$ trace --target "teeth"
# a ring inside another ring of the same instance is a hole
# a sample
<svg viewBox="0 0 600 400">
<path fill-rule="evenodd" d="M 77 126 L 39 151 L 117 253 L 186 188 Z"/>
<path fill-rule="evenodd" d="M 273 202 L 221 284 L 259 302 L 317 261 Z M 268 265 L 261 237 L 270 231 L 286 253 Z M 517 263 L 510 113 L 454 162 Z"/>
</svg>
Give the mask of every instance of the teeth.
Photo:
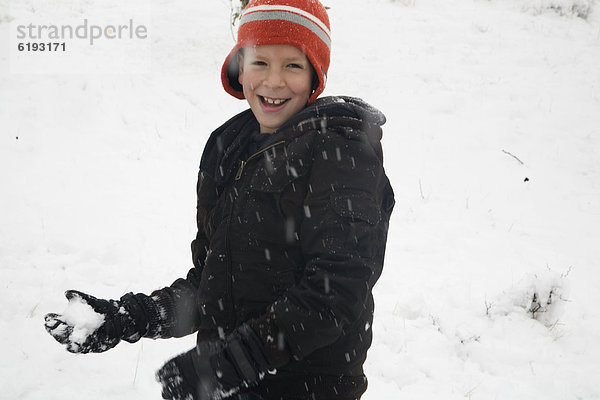
<svg viewBox="0 0 600 400">
<path fill-rule="evenodd" d="M 263 100 L 264 99 L 266 103 L 276 105 L 278 105 L 286 101 L 284 100 L 286 99 L 271 99 L 263 96 Z"/>
</svg>

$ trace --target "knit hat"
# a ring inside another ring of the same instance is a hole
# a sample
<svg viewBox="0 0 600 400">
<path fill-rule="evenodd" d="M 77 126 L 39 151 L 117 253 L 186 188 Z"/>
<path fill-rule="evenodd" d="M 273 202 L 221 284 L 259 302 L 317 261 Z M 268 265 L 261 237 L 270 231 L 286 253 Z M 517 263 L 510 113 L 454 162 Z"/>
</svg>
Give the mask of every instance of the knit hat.
<svg viewBox="0 0 600 400">
<path fill-rule="evenodd" d="M 221 73 L 222 84 L 227 92 L 238 99 L 245 99 L 242 87 L 238 82 L 239 66 L 237 56 L 238 51 L 245 47 L 268 45 L 291 45 L 301 50 L 305 54 L 315 70 L 318 80 L 308 102 L 312 103 L 324 90 L 330 61 L 331 35 L 328 15 L 323 5 L 317 0 L 251 0 L 242 13 L 238 32 L 237 43 L 227 57 L 223 65 Z"/>
</svg>

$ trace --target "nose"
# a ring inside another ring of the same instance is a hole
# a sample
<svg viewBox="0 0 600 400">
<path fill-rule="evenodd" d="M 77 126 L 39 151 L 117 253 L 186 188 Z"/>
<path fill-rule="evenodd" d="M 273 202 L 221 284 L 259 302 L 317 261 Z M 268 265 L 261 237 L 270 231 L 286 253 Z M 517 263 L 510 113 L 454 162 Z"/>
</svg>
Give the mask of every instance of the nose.
<svg viewBox="0 0 600 400">
<path fill-rule="evenodd" d="M 271 88 L 279 88 L 285 86 L 285 82 L 282 74 L 280 70 L 274 69 L 269 69 L 267 72 L 266 77 L 265 75 L 264 85 Z"/>
</svg>

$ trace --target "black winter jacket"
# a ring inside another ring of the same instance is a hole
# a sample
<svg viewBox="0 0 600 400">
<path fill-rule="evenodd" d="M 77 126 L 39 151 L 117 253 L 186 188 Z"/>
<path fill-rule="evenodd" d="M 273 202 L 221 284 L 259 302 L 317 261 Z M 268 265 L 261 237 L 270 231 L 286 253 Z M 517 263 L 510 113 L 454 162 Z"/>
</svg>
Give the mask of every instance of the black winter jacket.
<svg viewBox="0 0 600 400">
<path fill-rule="evenodd" d="M 202 157 L 197 188 L 197 236 L 192 243 L 193 267 L 185 279 L 179 279 L 169 287 L 153 293 L 169 316 L 170 323 L 161 332 L 162 337 L 181 336 L 198 331 L 198 341 L 223 336 L 244 322 L 249 323 L 263 340 L 266 354 L 277 373 L 267 375 L 255 390 L 267 399 L 309 399 L 358 398 L 367 388 L 362 368 L 372 337 L 371 325 L 374 305 L 371 290 L 382 270 L 389 219 L 394 203 L 393 192 L 382 165 L 381 126 L 385 121 L 383 114 L 359 99 L 346 97 L 325 97 L 303 109 L 269 138 L 261 150 L 253 154 L 246 154 L 251 135 L 258 130 L 258 124 L 250 109 L 238 114 L 215 131 L 208 140 Z"/>
</svg>

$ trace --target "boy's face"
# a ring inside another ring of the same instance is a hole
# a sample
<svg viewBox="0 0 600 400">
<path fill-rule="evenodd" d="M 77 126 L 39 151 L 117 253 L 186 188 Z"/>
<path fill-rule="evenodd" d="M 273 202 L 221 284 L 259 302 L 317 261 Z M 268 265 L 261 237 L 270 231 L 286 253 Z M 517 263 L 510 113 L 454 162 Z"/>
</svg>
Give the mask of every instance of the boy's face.
<svg viewBox="0 0 600 400">
<path fill-rule="evenodd" d="M 260 133 L 272 133 L 280 127 L 291 117 L 305 107 L 312 92 L 312 68 L 305 54 L 295 47 L 288 45 L 267 45 L 261 46 L 244 48 L 239 57 L 239 82 L 242 86 L 244 95 L 260 125 Z"/>
</svg>

